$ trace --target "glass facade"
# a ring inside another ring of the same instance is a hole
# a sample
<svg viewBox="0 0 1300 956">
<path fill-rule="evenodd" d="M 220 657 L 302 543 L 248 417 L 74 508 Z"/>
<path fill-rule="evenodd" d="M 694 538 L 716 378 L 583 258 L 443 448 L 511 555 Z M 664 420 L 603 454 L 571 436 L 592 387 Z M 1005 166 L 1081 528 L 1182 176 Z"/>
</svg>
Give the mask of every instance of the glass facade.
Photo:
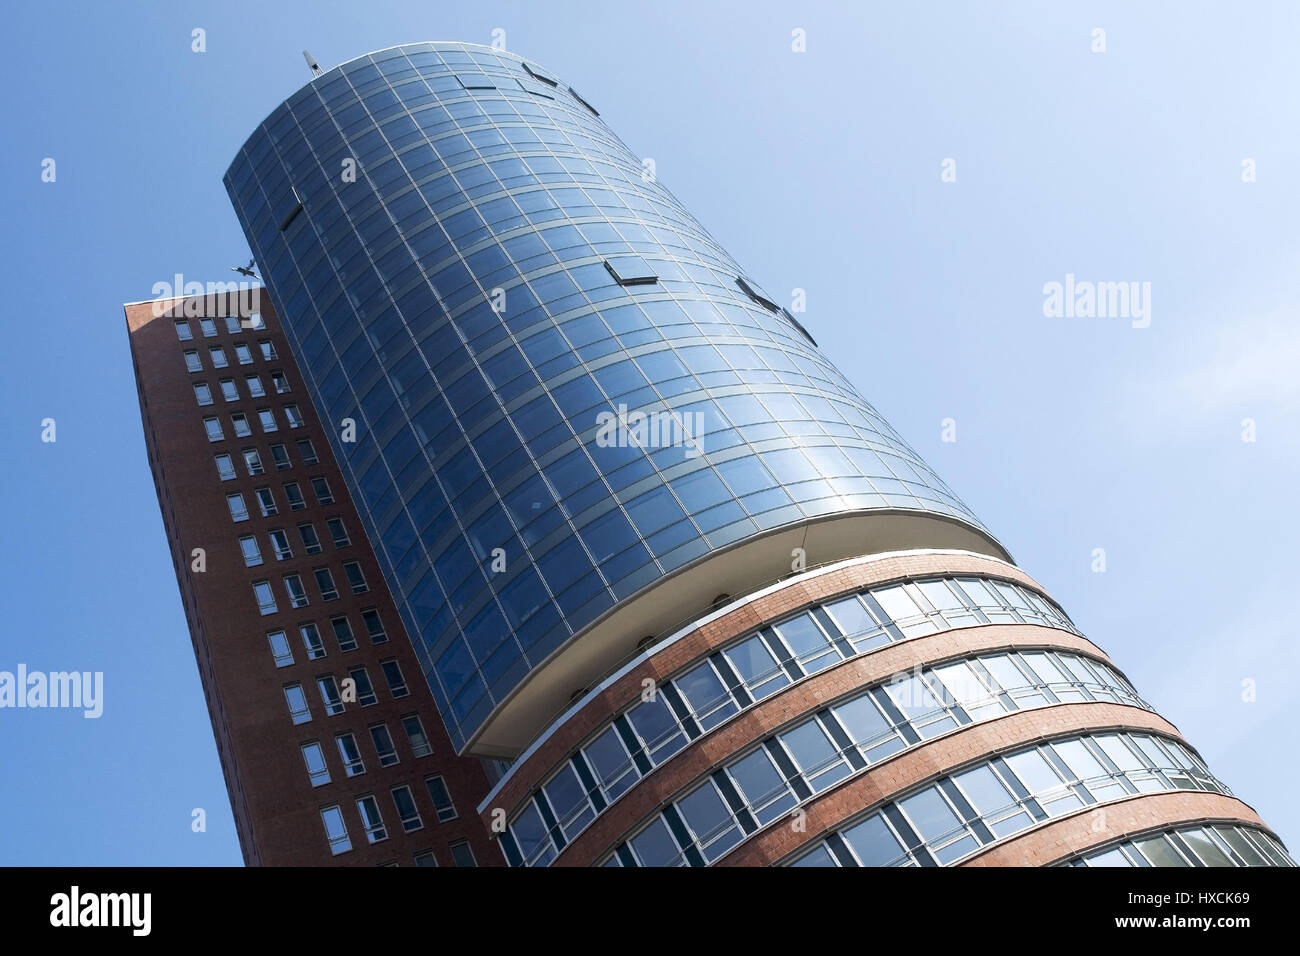
<svg viewBox="0 0 1300 956">
<path fill-rule="evenodd" d="M 737 264 L 606 126 L 589 102 L 542 69 L 511 54 L 465 44 L 421 42 L 363 56 L 321 75 L 278 107 L 245 143 L 224 181 L 369 533 L 451 737 L 459 749 L 536 665 L 611 607 L 691 561 L 756 534 L 832 514 L 889 509 L 943 516 L 988 536 L 972 513 L 829 362 L 797 320 Z"/>
</svg>

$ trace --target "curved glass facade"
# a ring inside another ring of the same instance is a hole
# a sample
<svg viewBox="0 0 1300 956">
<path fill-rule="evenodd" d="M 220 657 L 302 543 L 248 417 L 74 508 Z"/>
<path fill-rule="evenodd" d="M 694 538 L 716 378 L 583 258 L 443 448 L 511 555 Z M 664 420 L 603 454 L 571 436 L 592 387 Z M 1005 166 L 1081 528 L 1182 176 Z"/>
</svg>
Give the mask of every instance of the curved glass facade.
<svg viewBox="0 0 1300 956">
<path fill-rule="evenodd" d="M 1294 867 L 1295 863 L 1277 841 L 1266 833 L 1255 828 L 1238 825 L 1219 824 L 1173 828 L 1124 841 L 1105 849 L 1074 858 L 1060 865 L 1095 867 Z"/>
<path fill-rule="evenodd" d="M 454 743 L 459 749 L 540 661 L 617 602 L 693 560 L 761 532 L 837 513 L 892 508 L 943 516 L 988 535 L 970 511 L 829 362 L 799 323 L 736 264 L 571 88 L 517 56 L 465 44 L 422 42 L 367 55 L 326 72 L 280 105 L 247 141 L 225 175 L 226 186 L 335 448 Z"/>
</svg>

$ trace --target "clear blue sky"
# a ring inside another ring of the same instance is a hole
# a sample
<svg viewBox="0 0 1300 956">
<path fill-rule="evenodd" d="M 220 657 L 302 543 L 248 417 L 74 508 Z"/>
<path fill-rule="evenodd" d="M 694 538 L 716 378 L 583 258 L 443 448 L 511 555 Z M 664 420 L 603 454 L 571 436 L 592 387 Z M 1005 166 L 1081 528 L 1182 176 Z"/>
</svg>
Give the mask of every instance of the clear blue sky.
<svg viewBox="0 0 1300 956">
<path fill-rule="evenodd" d="M 414 40 L 505 41 L 575 85 L 748 271 L 779 297 L 807 289 L 805 322 L 827 353 L 1246 801 L 1300 850 L 1295 729 L 1286 721 L 1300 703 L 1300 652 L 1285 610 L 1296 595 L 1296 490 L 1300 485 L 1299 216 L 1300 7 L 1291 4 L 625 3 L 231 2 L 211 3 L 14 3 L 5 9 L 6 148 L 0 153 L 8 311 L 0 365 L 3 500 L 7 503 L 0 669 L 103 670 L 106 710 L 98 721 L 67 711 L 0 710 L 1 864 L 238 864 L 239 851 L 143 445 L 121 302 L 150 298 L 153 284 L 173 276 L 223 280 L 249 255 L 219 178 L 252 127 L 308 78 L 304 47 L 326 68 L 367 51 Z M 1082 280 L 1151 282 L 1151 326 L 1136 330 L 1123 318 L 1045 318 L 1043 286 L 1070 273 Z M 40 442 L 40 421 L 57 419 L 57 443 Z M 190 832 L 192 808 L 207 810 L 208 832 Z M 206 29 L 206 53 L 191 53 L 192 29 Z M 807 52 L 791 52 L 791 30 L 806 30 Z M 941 442 L 942 419 L 956 420 L 957 442 Z M 43 158 L 56 159 L 57 181 L 41 182 Z M 944 159 L 956 159 L 957 182 L 940 181 Z M 1093 548 L 1106 549 L 1106 573 L 1092 572 Z M 1091 53 L 1095 27 L 1106 30 L 1106 53 Z M 1242 419 L 1256 421 L 1257 441 L 1242 442 Z M 1242 183 L 1245 158 L 1255 160 L 1257 182 Z"/>
</svg>

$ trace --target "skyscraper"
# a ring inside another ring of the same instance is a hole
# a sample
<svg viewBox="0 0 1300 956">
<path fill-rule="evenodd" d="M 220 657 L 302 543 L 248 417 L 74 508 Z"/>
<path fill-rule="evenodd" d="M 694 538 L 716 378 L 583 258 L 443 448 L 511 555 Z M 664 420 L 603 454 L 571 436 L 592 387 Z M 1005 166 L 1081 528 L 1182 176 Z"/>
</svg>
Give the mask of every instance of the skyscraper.
<svg viewBox="0 0 1300 956">
<path fill-rule="evenodd" d="M 1290 863 L 1262 821 L 1227 789 L 943 482 L 822 354 L 807 329 L 719 246 L 604 123 L 592 102 L 544 68 L 508 53 L 464 44 L 420 42 L 359 57 L 319 76 L 273 111 L 241 148 L 224 180 L 452 744 L 461 753 L 511 762 L 478 810 L 510 864 L 666 865 L 671 864 L 921 865 L 1092 862 Z"/>
</svg>

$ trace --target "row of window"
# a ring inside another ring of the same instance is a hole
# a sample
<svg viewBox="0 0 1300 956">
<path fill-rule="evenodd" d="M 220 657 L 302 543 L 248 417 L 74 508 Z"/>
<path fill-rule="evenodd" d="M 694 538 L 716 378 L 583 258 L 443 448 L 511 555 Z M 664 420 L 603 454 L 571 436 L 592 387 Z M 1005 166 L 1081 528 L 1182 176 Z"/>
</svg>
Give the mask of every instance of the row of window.
<svg viewBox="0 0 1300 956">
<path fill-rule="evenodd" d="M 310 604 L 301 575 L 293 573 L 281 576 L 291 608 L 302 608 Z M 254 595 L 263 616 L 274 614 L 279 611 L 274 591 L 268 579 L 253 582 Z M 312 570 L 322 601 L 338 600 L 339 590 L 335 583 L 332 572 L 327 566 Z M 359 562 L 350 561 L 343 564 L 343 568 L 353 594 L 367 593 L 369 588 Z"/>
<path fill-rule="evenodd" d="M 313 787 L 322 786 L 332 781 L 322 745 L 317 741 L 302 743 L 301 748 L 310 781 Z M 381 722 L 370 726 L 369 733 L 380 767 L 388 767 L 400 762 L 393 738 L 386 724 Z M 347 778 L 365 773 L 365 766 L 354 735 L 350 732 L 336 734 L 335 741 Z M 418 758 L 430 755 L 433 751 L 418 715 L 413 714 L 402 717 L 402 723 L 413 757 Z M 450 808 L 450 816 L 439 815 L 441 820 L 455 818 L 454 808 Z"/>
<path fill-rule="evenodd" d="M 273 492 L 268 485 L 253 489 L 253 495 L 257 503 L 262 517 L 271 517 L 279 513 Z M 296 480 L 282 483 L 283 492 L 291 511 L 306 509 L 307 504 L 300 485 Z M 233 492 L 226 495 L 229 510 L 233 521 L 239 523 L 249 519 L 249 511 L 242 492 Z M 319 504 L 326 507 L 335 501 L 325 478 L 318 476 L 311 479 L 312 488 Z"/>
<path fill-rule="evenodd" d="M 303 622 L 298 625 L 299 634 L 305 650 L 307 660 L 318 660 L 328 655 L 316 622 Z M 295 663 L 292 647 L 284 629 L 277 629 L 266 632 L 276 668 L 290 666 Z M 331 630 L 341 652 L 356 650 L 358 645 L 350 620 L 345 614 L 330 619 Z M 372 645 L 387 643 L 388 637 L 378 611 L 372 607 L 361 611 L 366 633 Z"/>
<path fill-rule="evenodd" d="M 1184 827 L 1121 842 L 1108 848 L 1066 861 L 1063 865 L 1090 867 L 1294 867 L 1295 863 L 1278 841 L 1262 831 L 1249 827 L 1225 824 Z"/>
<path fill-rule="evenodd" d="M 981 655 L 895 676 L 760 742 L 757 748 L 712 773 L 712 781 L 679 802 L 683 813 L 699 826 L 711 815 L 720 826 L 734 814 L 739 827 L 726 826 L 699 847 L 707 862 L 819 792 L 884 759 L 957 728 L 1014 711 L 1074 701 L 1104 701 L 1150 708 L 1121 676 L 1101 662 L 1068 652 L 1020 651 Z M 523 811 L 512 821 L 502 845 L 513 865 L 546 865 L 602 811 L 608 790 L 580 785 L 598 779 L 585 755 L 605 756 L 590 746 L 541 787 Z"/>
<path fill-rule="evenodd" d="M 356 798 L 355 803 L 367 843 L 374 844 L 388 839 L 388 831 L 375 794 L 367 794 Z M 352 850 L 352 843 L 342 811 L 338 804 L 320 808 L 321 815 L 328 843 L 333 854 L 337 855 Z M 410 786 L 403 784 L 392 788 L 390 794 L 403 832 L 414 832 L 424 828 L 424 824 Z M 425 783 L 439 823 L 454 819 L 457 814 L 442 776 L 435 775 L 426 778 Z M 471 852 L 465 862 L 458 854 L 457 846 L 463 846 L 465 852 L 469 851 L 468 844 L 452 844 L 453 858 L 458 866 L 476 866 Z M 437 865 L 429 861 L 421 861 L 417 854 L 417 865 Z"/>
<path fill-rule="evenodd" d="M 229 415 L 235 437 L 241 438 L 250 437 L 253 433 L 248 416 L 240 411 Z M 255 411 L 262 433 L 272 433 L 280 430 L 272 408 L 262 408 Z M 204 417 L 205 431 L 210 442 L 223 441 L 225 436 L 220 418 L 214 416 Z M 305 423 L 297 404 L 287 404 L 282 407 L 289 429 L 301 428 Z"/>
<path fill-rule="evenodd" d="M 238 316 L 225 316 L 223 319 L 227 334 L 238 334 L 243 331 L 267 329 L 265 323 L 260 313 L 253 313 L 242 319 Z M 194 336 L 189 320 L 184 319 L 175 319 L 175 326 L 179 341 L 191 341 Z M 217 319 L 212 318 L 199 318 L 201 334 L 206 338 L 216 337 L 218 333 Z"/>
<path fill-rule="evenodd" d="M 348 669 L 348 677 L 344 679 L 344 687 L 348 695 L 346 702 L 334 675 L 321 675 L 315 679 L 326 715 L 333 716 L 343 713 L 347 702 L 353 702 L 363 707 L 378 703 L 377 694 L 365 666 L 359 666 Z M 298 724 L 309 722 L 312 716 L 305 692 L 301 683 L 294 683 L 283 686 L 292 722 Z M 379 662 L 392 698 L 397 699 L 408 696 L 409 690 L 397 659 L 392 658 Z"/>
<path fill-rule="evenodd" d="M 287 532 L 283 529 L 273 529 L 268 532 L 272 553 L 276 561 L 284 561 L 293 558 L 293 552 Z M 264 563 L 259 542 L 256 535 L 248 535 L 238 538 L 246 567 L 258 566 Z M 316 554 L 322 552 L 322 544 L 312 522 L 305 522 L 296 526 L 306 554 Z M 341 548 L 351 545 L 349 536 L 341 518 L 332 516 L 326 522 L 335 548 Z"/>
<path fill-rule="evenodd" d="M 838 830 L 792 863 L 796 866 L 931 866 L 951 864 L 991 844 L 1056 817 L 1084 808 L 1145 793 L 1180 789 L 1230 793 L 1192 752 L 1175 740 L 1148 734 L 1126 732 L 1085 735 L 1031 746 L 943 778 L 907 796 L 893 800 L 863 820 Z M 622 865 L 654 865 L 634 845 L 641 834 L 620 850 Z M 647 851 L 657 843 L 647 840 Z"/>
<path fill-rule="evenodd" d="M 232 378 L 218 380 L 219 389 L 225 402 L 238 402 L 241 398 L 236 381 Z M 193 382 L 193 386 L 197 402 L 201 406 L 209 406 L 214 404 L 213 390 L 207 382 Z M 266 393 L 260 375 L 250 374 L 245 377 L 245 384 L 251 398 L 265 397 Z M 270 374 L 275 394 L 285 394 L 291 390 L 287 377 L 282 371 L 275 371 Z M 197 353 L 187 352 L 186 357 L 189 363 L 191 355 L 197 358 Z M 199 370 L 191 365 L 191 371 Z"/>
<path fill-rule="evenodd" d="M 1050 601 L 1027 588 L 1001 580 L 964 578 L 940 578 L 876 587 L 818 605 L 731 643 L 660 687 L 651 699 L 641 701 L 611 722 L 572 757 L 558 775 L 592 780 L 592 798 L 603 808 L 617 799 L 641 778 L 704 733 L 775 692 L 822 669 L 884 645 L 946 629 L 992 623 L 1032 623 L 1074 631 L 1072 624 Z M 1130 686 L 1103 664 L 1079 664 L 1085 683 L 1122 688 L 1123 697 L 1138 699 Z M 573 836 L 551 835 L 558 849 Z M 1047 682 L 1068 680 L 1045 670 Z M 544 806 L 546 785 L 534 795 Z M 547 852 L 538 848 L 537 860 Z"/>
<path fill-rule="evenodd" d="M 266 473 L 260 452 L 255 448 L 244 448 L 240 453 L 249 477 Z M 222 481 L 235 479 L 237 475 L 232 455 L 228 453 L 218 453 L 214 457 L 219 476 Z M 273 462 L 277 470 L 291 469 L 292 464 L 287 447 L 281 443 L 271 443 L 269 447 L 271 452 Z M 302 438 L 295 441 L 304 465 L 318 464 L 319 460 L 311 440 L 307 438 Z"/>
</svg>

